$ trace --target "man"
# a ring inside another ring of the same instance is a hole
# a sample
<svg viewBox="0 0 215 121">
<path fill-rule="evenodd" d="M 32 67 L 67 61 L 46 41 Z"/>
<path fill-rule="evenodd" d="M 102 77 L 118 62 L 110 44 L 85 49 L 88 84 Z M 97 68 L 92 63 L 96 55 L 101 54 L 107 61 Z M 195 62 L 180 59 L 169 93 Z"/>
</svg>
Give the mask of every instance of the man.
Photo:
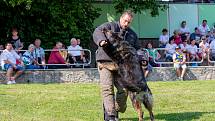
<svg viewBox="0 0 215 121">
<path fill-rule="evenodd" d="M 39 66 L 41 67 L 39 68 L 44 69 L 45 67 L 45 52 L 43 48 L 41 46 L 41 40 L 40 39 L 36 39 L 34 42 L 35 48 L 33 54 L 34 57 L 39 64 L 43 64 Z"/>
<path fill-rule="evenodd" d="M 184 75 L 186 71 L 186 56 L 185 55 L 181 50 L 179 46 L 177 46 L 175 50 L 177 51 L 173 54 L 173 58 L 174 68 L 176 68 L 176 73 L 179 80 L 183 80 Z M 182 71 L 181 69 L 182 67 Z"/>
<path fill-rule="evenodd" d="M 3 70 L 6 70 L 7 74 L 6 72 L 7 80 L 7 84 L 14 84 L 16 83 L 15 79 L 23 73 L 24 67 L 19 64 L 17 64 L 17 60 L 18 60 L 23 64 L 19 55 L 13 50 L 13 46 L 12 43 L 7 43 L 6 46 L 6 48 L 1 55 L 1 65 Z M 13 77 L 12 75 L 14 71 L 17 71 Z"/>
<path fill-rule="evenodd" d="M 200 33 L 202 36 L 207 35 L 210 31 L 210 29 L 207 23 L 207 20 L 203 20 L 202 23 L 198 28 L 200 32 Z"/>
<path fill-rule="evenodd" d="M 117 121 L 118 119 L 118 113 L 116 112 L 125 112 L 126 108 L 126 103 L 128 94 L 126 90 L 118 84 L 117 80 L 118 76 L 117 71 L 117 66 L 105 52 L 102 47 L 109 43 L 106 41 L 108 41 L 112 42 L 113 38 L 112 39 L 109 35 L 105 35 L 103 32 L 104 29 L 110 30 L 114 32 L 119 32 L 123 38 L 124 41 L 128 41 L 135 49 L 139 49 L 140 47 L 139 41 L 135 32 L 129 28 L 131 21 L 132 23 L 133 17 L 133 13 L 130 11 L 125 11 L 121 16 L 119 21 L 117 22 L 111 22 L 105 23 L 95 29 L 93 36 L 94 42 L 98 45 L 98 49 L 96 53 L 96 59 L 98 64 L 98 68 L 100 75 L 100 81 L 102 93 L 103 103 L 105 115 L 104 116 L 104 120 L 107 121 Z M 117 89 L 117 91 L 116 96 L 114 96 L 114 85 Z"/>
</svg>

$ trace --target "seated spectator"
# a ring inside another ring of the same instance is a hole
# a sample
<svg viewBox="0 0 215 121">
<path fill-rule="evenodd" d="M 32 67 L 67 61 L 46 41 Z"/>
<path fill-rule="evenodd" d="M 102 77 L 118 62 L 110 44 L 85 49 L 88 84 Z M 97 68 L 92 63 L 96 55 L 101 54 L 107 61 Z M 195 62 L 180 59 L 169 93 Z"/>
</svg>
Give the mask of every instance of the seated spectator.
<svg viewBox="0 0 215 121">
<path fill-rule="evenodd" d="M 39 67 L 40 69 L 39 64 L 34 57 L 33 54 L 35 47 L 33 44 L 30 44 L 27 51 L 23 54 L 22 59 L 22 60 L 24 64 L 26 69 L 39 69 Z"/>
<path fill-rule="evenodd" d="M 23 49 L 23 47 L 24 47 L 22 42 L 21 41 L 20 37 L 18 36 L 18 32 L 17 28 L 12 28 L 12 35 L 10 39 L 9 37 L 9 42 L 12 43 L 13 47 L 13 49 L 18 50 L 18 51 Z"/>
<path fill-rule="evenodd" d="M 73 64 L 74 63 L 82 63 L 86 62 L 86 60 L 84 56 L 82 50 L 81 52 L 82 48 L 82 47 L 79 46 L 76 39 L 74 38 L 71 39 L 71 44 L 68 48 L 69 62 Z"/>
<path fill-rule="evenodd" d="M 160 44 L 159 42 L 159 47 L 161 48 L 165 48 L 166 44 L 168 44 L 169 39 L 168 30 L 167 29 L 163 29 L 162 31 L 162 35 L 160 35 L 159 40 Z"/>
<path fill-rule="evenodd" d="M 213 40 L 210 44 L 210 59 L 213 61 L 215 61 L 215 40 Z"/>
<path fill-rule="evenodd" d="M 24 69 L 22 65 L 23 65 L 23 64 L 19 55 L 13 50 L 13 46 L 12 43 L 7 43 L 5 47 L 6 48 L 1 55 L 1 65 L 3 70 L 6 70 L 7 82 L 7 84 L 15 84 L 16 82 L 17 77 L 21 75 L 22 74 Z M 12 76 L 15 70 L 16 72 L 14 76 Z M 20 64 L 16 63 L 18 62 L 17 60 L 21 61 L 20 62 Z"/>
<path fill-rule="evenodd" d="M 48 60 L 48 64 L 56 64 L 54 65 L 49 65 L 48 67 L 51 69 L 63 68 L 67 68 L 69 66 L 65 65 L 61 65 L 63 64 L 67 64 L 66 60 L 64 58 L 60 53 L 61 50 L 59 49 L 62 49 L 63 44 L 61 42 L 57 42 L 55 47 L 53 49 L 50 55 Z"/>
<path fill-rule="evenodd" d="M 43 48 L 39 46 L 41 46 L 41 40 L 40 39 L 36 39 L 34 42 L 35 48 L 33 54 L 33 55 L 36 60 L 40 65 L 40 68 L 43 69 L 46 67 L 45 64 L 45 52 Z"/>
<path fill-rule="evenodd" d="M 62 50 L 59 50 L 59 51 L 61 55 L 64 59 L 66 61 L 67 61 L 67 57 L 68 53 L 66 49 L 65 51 L 66 48 L 64 44 L 62 44 Z"/>
<path fill-rule="evenodd" d="M 201 41 L 199 45 L 200 49 L 199 52 L 199 56 L 204 59 L 207 59 L 207 56 L 209 52 L 209 47 L 210 49 L 209 43 L 206 42 L 206 36 L 202 36 L 201 39 Z"/>
<path fill-rule="evenodd" d="M 174 37 L 171 37 L 168 44 L 167 44 L 165 48 L 166 52 L 165 50 L 166 56 L 166 61 L 171 61 L 172 63 L 172 57 L 175 52 L 175 47 L 177 46 L 174 42 Z"/>
<path fill-rule="evenodd" d="M 194 38 L 192 41 L 191 39 L 191 43 L 188 49 L 189 54 L 190 58 L 189 56 L 191 62 L 195 61 L 199 61 L 200 60 L 198 54 L 198 49 L 196 45 Z"/>
<path fill-rule="evenodd" d="M 215 29 L 212 29 L 212 33 L 210 34 L 208 42 L 210 44 L 214 39 L 215 41 Z"/>
<path fill-rule="evenodd" d="M 190 40 L 196 40 L 196 44 L 197 42 L 199 45 L 200 41 L 201 35 L 199 30 L 197 26 L 195 29 L 195 32 L 190 35 Z"/>
<path fill-rule="evenodd" d="M 149 42 L 146 47 L 147 51 L 148 49 L 149 55 L 149 64 L 153 66 L 153 67 L 157 67 L 160 65 L 155 63 L 155 62 L 159 60 L 161 57 L 161 56 L 157 50 L 152 47 L 152 43 Z"/>
<path fill-rule="evenodd" d="M 181 44 L 182 42 L 179 30 L 174 30 L 173 34 L 175 35 L 171 36 L 174 38 L 174 43 L 177 45 Z"/>
<path fill-rule="evenodd" d="M 185 36 L 185 38 L 182 37 L 182 44 L 181 44 L 178 46 L 182 49 L 181 50 L 186 56 L 187 61 L 189 61 L 189 52 L 188 52 L 190 45 L 189 46 L 188 41 Z"/>
<path fill-rule="evenodd" d="M 181 52 L 180 48 L 178 45 L 175 49 L 175 53 L 173 54 L 173 58 L 174 68 L 176 68 L 176 73 L 179 80 L 183 80 L 186 70 L 186 57 L 183 52 Z"/>
<path fill-rule="evenodd" d="M 190 31 L 188 27 L 186 25 L 186 21 L 182 21 L 181 25 L 181 29 L 180 27 L 179 31 L 181 35 L 183 34 L 187 36 L 188 38 L 190 34 Z"/>
<path fill-rule="evenodd" d="M 210 29 L 208 25 L 207 24 L 207 20 L 203 20 L 202 23 L 198 28 L 200 32 L 200 33 L 203 37 L 205 35 L 206 36 L 210 31 Z"/>
</svg>

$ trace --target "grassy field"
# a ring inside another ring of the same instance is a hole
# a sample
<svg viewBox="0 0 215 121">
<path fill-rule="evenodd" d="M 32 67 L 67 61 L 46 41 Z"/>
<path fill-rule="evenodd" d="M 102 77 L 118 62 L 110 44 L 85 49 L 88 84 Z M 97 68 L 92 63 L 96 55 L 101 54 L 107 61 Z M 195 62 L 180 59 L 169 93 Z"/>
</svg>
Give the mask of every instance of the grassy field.
<svg viewBox="0 0 215 121">
<path fill-rule="evenodd" d="M 99 85 L 95 84 L 17 84 L 15 85 L 0 85 L 0 121 L 102 121 L 103 115 L 101 105 L 100 90 Z M 150 82 L 149 85 L 154 95 L 155 106 L 154 110 L 156 121 L 215 121 L 215 81 L 178 81 L 176 82 Z M 137 121 L 137 115 L 131 105 L 130 101 L 129 99 L 127 111 L 123 114 L 120 114 L 121 121 Z M 148 111 L 145 114 L 146 119 L 149 120 Z"/>
</svg>

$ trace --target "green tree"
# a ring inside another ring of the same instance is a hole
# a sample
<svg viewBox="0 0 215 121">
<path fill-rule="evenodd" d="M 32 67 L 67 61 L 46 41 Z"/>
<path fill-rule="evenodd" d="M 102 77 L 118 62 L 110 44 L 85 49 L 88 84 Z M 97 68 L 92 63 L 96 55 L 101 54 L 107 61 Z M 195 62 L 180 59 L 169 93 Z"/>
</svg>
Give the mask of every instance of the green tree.
<svg viewBox="0 0 215 121">
<path fill-rule="evenodd" d="M 92 4 L 93 4 L 91 0 L 5 0 L 0 2 L 0 8 L 1 6 L 0 14 L 0 18 L 1 30 L 0 28 L 1 35 L 0 37 L 2 42 L 6 40 L 11 34 L 10 29 L 13 27 L 17 27 L 19 31 L 21 37 L 24 42 L 26 47 L 30 43 L 37 38 L 41 39 L 45 48 L 52 48 L 56 41 L 61 41 L 68 45 L 72 37 L 76 37 L 82 39 L 82 44 L 85 48 L 89 48 L 89 43 L 91 38 L 91 34 L 93 30 L 93 22 L 99 15 L 99 9 L 95 8 Z"/>
<path fill-rule="evenodd" d="M 151 15 L 154 16 L 159 15 L 159 9 L 164 10 L 168 7 L 166 5 L 158 4 L 160 3 L 156 0 L 113 0 L 114 5 L 115 3 L 115 8 L 118 13 L 122 13 L 124 10 L 129 9 L 133 10 L 136 13 L 140 13 L 145 10 L 150 10 Z"/>
</svg>

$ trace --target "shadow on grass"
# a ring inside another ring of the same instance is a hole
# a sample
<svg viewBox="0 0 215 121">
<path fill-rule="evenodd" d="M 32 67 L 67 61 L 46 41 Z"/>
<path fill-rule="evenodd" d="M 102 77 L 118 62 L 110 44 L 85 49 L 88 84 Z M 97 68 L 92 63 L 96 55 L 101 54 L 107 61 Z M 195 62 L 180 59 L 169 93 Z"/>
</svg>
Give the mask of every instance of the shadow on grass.
<svg viewBox="0 0 215 121">
<path fill-rule="evenodd" d="M 155 120 L 159 120 L 172 121 L 187 121 L 196 120 L 200 119 L 201 116 L 205 114 L 215 113 L 215 112 L 185 112 L 183 113 L 175 113 L 163 114 L 159 114 L 155 115 Z M 121 118 L 121 121 L 138 121 L 138 118 Z M 149 120 L 149 117 L 146 117 L 145 120 Z"/>
</svg>

